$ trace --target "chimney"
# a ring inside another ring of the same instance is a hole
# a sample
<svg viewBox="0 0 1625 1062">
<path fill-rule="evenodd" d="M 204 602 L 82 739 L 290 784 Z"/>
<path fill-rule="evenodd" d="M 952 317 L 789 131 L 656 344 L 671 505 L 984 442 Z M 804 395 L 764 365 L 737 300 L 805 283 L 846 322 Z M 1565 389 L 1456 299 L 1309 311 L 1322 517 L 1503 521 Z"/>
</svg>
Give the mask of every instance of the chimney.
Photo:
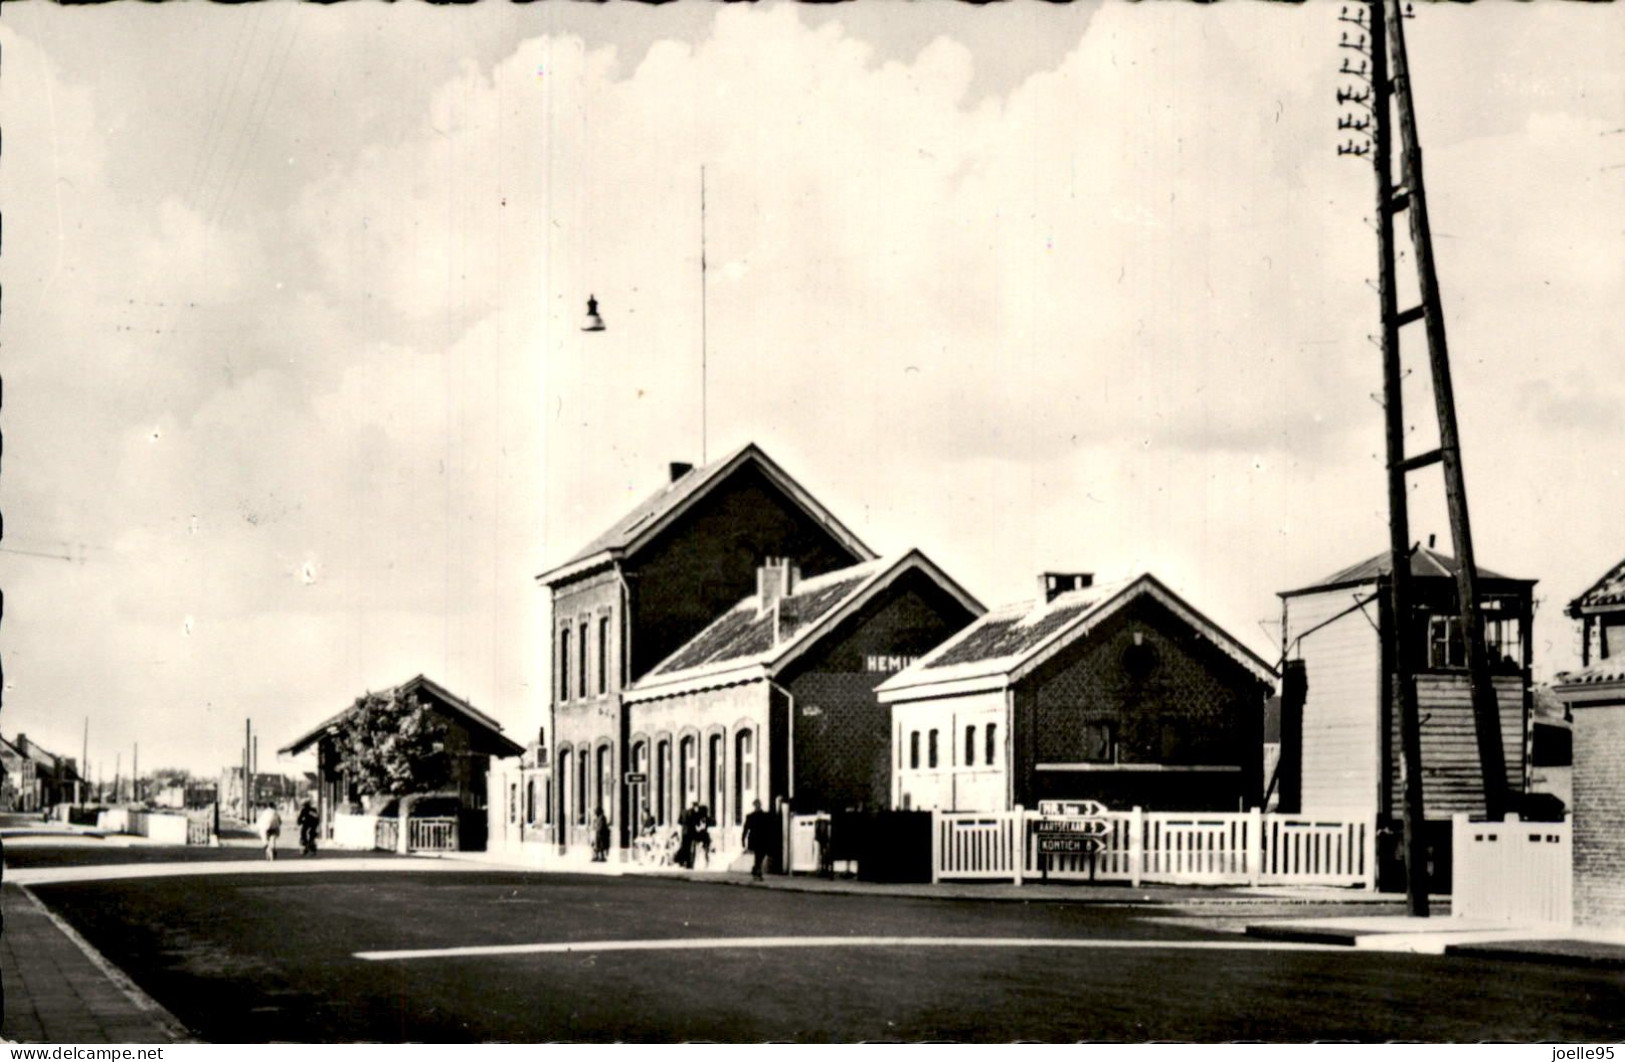
<svg viewBox="0 0 1625 1062">
<path fill-rule="evenodd" d="M 669 465 L 670 482 L 674 483 L 693 470 L 694 466 L 690 463 L 682 462 L 671 462 Z"/>
<path fill-rule="evenodd" d="M 776 607 L 783 598 L 793 595 L 800 580 L 799 566 L 786 558 L 768 558 L 757 572 L 757 594 L 759 601 L 759 614 L 763 614 Z"/>
<path fill-rule="evenodd" d="M 1060 594 L 1090 587 L 1093 583 L 1093 573 L 1074 573 L 1044 572 L 1039 577 L 1040 592 L 1045 603 L 1052 601 Z"/>
</svg>

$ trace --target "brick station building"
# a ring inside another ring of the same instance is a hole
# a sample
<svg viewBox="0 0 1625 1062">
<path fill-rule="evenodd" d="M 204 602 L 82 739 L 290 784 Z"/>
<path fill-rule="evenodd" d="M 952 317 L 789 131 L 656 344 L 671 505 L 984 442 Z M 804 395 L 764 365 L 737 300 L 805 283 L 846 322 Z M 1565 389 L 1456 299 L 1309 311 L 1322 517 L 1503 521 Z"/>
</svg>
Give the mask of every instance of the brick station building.
<svg viewBox="0 0 1625 1062">
<path fill-rule="evenodd" d="M 1115 809 L 1235 811 L 1258 805 L 1261 792 L 1263 707 L 1277 677 L 1268 664 L 1149 574 L 1101 585 L 1086 573 L 1045 573 L 1036 600 L 993 610 L 878 688 L 892 715 L 894 807 L 970 811 L 1005 811 L 1051 799 L 1094 800 Z"/>
<path fill-rule="evenodd" d="M 602 807 L 622 848 L 629 846 L 634 795 L 626 782 L 633 732 L 624 696 L 626 690 L 757 589 L 758 571 L 769 557 L 793 563 L 808 580 L 875 559 L 876 554 L 755 444 L 748 444 L 701 468 L 671 464 L 669 481 L 562 564 L 538 576 L 552 604 L 550 716 L 552 748 L 539 741 L 537 777 L 546 778 L 545 796 L 525 837 L 575 849 L 588 849 L 593 812 Z"/>
<path fill-rule="evenodd" d="M 634 685 L 623 695 L 631 731 L 629 769 L 644 780 L 631 786 L 632 807 L 664 830 L 673 827 L 682 809 L 702 804 L 722 829 L 714 837 L 725 852 L 739 847 L 739 828 L 755 800 L 768 809 L 783 801 L 798 813 L 880 809 L 890 805 L 892 757 L 888 711 L 877 702 L 876 686 L 982 614 L 983 607 L 918 550 L 894 558 L 875 560 L 804 579 L 793 563 L 772 559 L 758 571 L 756 589 Z"/>
</svg>

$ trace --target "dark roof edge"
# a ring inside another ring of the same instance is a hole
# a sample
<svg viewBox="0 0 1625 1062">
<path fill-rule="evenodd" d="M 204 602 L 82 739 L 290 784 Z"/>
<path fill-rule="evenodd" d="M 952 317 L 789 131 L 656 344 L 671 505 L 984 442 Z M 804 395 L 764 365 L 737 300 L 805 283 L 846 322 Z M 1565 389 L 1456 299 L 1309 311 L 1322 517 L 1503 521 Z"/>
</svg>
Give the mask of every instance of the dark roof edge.
<svg viewBox="0 0 1625 1062">
<path fill-rule="evenodd" d="M 786 472 L 755 443 L 751 442 L 742 447 L 734 456 L 705 470 L 704 479 L 668 508 L 646 523 L 621 547 L 610 547 L 600 552 L 549 569 L 536 576 L 536 582 L 551 586 L 634 554 L 750 459 L 755 460 L 788 498 L 827 530 L 833 537 L 857 556 L 859 563 L 878 559 L 878 555 L 847 527 L 798 481 Z"/>
<path fill-rule="evenodd" d="M 485 730 L 500 743 L 505 743 L 514 750 L 507 755 L 519 755 L 524 749 L 502 733 L 503 728 L 500 723 L 476 709 L 466 700 L 452 693 L 439 684 L 420 673 L 412 679 L 379 692 L 394 692 L 404 695 L 416 689 L 425 689 L 449 708 Z M 320 739 L 334 725 L 354 708 L 353 701 L 350 706 L 331 716 L 296 740 L 277 750 L 278 755 L 296 755 Z"/>
</svg>

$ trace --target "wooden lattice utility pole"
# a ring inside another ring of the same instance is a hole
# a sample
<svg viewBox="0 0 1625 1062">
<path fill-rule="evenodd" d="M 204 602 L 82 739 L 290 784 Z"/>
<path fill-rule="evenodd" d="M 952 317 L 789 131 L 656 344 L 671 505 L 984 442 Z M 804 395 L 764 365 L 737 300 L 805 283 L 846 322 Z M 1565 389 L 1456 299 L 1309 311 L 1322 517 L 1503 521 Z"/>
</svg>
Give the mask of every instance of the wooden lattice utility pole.
<svg viewBox="0 0 1625 1062">
<path fill-rule="evenodd" d="M 1436 463 L 1441 464 L 1457 569 L 1456 579 L 1462 637 L 1469 678 L 1486 813 L 1493 821 L 1502 818 L 1510 806 L 1498 702 L 1491 680 L 1477 588 L 1477 574 L 1455 411 L 1443 310 L 1433 252 L 1414 104 L 1399 0 L 1369 0 L 1365 5 L 1344 7 L 1339 19 L 1358 28 L 1343 31 L 1341 46 L 1363 54 L 1369 62 L 1345 60 L 1340 72 L 1367 83 L 1339 90 L 1338 102 L 1365 107 L 1370 116 L 1344 115 L 1338 127 L 1365 136 L 1364 143 L 1351 139 L 1338 148 L 1339 154 L 1371 158 L 1376 180 L 1380 303 L 1392 575 L 1388 586 L 1392 622 L 1385 631 L 1391 664 L 1390 698 L 1400 723 L 1404 786 L 1402 812 L 1408 905 L 1412 915 L 1428 914 L 1421 741 L 1415 682 L 1417 642 L 1411 591 L 1406 475 Z M 1418 321 L 1424 323 L 1438 426 L 1439 449 L 1407 457 L 1404 451 L 1402 328 Z M 1398 300 L 1394 217 L 1404 212 L 1416 267 L 1420 303 L 1401 311 Z M 1394 176 L 1394 126 L 1399 130 L 1398 175 Z"/>
</svg>

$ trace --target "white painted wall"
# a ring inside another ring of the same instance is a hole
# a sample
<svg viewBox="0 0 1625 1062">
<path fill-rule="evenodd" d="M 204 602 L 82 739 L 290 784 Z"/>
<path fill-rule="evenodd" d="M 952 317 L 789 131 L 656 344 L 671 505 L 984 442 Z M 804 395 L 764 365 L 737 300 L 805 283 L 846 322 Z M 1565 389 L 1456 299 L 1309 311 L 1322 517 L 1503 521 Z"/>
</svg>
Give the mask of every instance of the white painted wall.
<svg viewBox="0 0 1625 1062">
<path fill-rule="evenodd" d="M 1308 687 L 1303 720 L 1303 812 L 1307 814 L 1372 814 L 1378 809 L 1381 755 L 1381 652 L 1376 623 L 1378 603 L 1372 602 L 1362 611 L 1354 611 L 1303 637 L 1288 655 L 1304 661 Z M 1286 610 L 1287 645 L 1371 593 L 1371 586 L 1289 598 Z"/>
<path fill-rule="evenodd" d="M 892 704 L 893 753 L 893 806 L 898 808 L 973 811 L 1007 811 L 1011 755 L 1010 722 L 1005 693 L 1001 690 L 974 694 Z M 933 729 L 939 733 L 939 757 L 936 769 L 929 767 L 929 734 Z M 991 764 L 986 759 L 985 734 L 987 725 L 995 726 L 995 758 Z M 975 727 L 973 757 L 967 762 L 965 754 L 965 727 Z M 919 734 L 919 767 L 911 766 L 912 735 Z"/>
</svg>

